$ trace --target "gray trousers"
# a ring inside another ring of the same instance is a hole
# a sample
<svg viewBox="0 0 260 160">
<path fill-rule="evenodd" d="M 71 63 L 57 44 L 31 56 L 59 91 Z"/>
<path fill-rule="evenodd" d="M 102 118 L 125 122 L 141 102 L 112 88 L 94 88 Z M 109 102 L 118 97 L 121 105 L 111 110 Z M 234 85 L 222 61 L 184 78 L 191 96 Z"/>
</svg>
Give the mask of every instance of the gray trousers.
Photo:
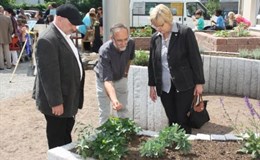
<svg viewBox="0 0 260 160">
<path fill-rule="evenodd" d="M 7 64 L 7 68 L 11 68 L 12 67 L 11 60 L 11 54 L 9 48 L 9 44 L 0 44 L 0 68 L 4 68 L 4 59 L 6 60 Z"/>
<path fill-rule="evenodd" d="M 110 102 L 110 100 L 105 90 L 104 86 L 104 82 L 100 81 L 97 76 L 96 79 L 96 89 L 98 101 L 99 111 L 99 124 L 101 125 L 106 122 L 109 118 L 112 112 L 112 108 Z M 114 110 L 118 117 L 123 118 L 129 118 L 128 110 L 126 106 L 127 106 L 128 89 L 127 84 L 127 78 L 123 78 L 117 81 L 113 81 L 113 85 L 115 89 L 118 100 L 123 106 L 123 108 L 117 111 Z"/>
</svg>

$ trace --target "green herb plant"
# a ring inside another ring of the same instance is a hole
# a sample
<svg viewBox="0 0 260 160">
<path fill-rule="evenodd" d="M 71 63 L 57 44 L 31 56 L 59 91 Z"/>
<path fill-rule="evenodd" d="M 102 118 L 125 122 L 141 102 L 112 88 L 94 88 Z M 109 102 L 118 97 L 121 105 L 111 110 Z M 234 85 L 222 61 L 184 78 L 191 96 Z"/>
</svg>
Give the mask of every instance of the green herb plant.
<svg viewBox="0 0 260 160">
<path fill-rule="evenodd" d="M 244 49 L 240 49 L 239 52 L 239 57 L 246 58 L 255 59 L 260 60 L 260 49 L 258 48 L 253 50 Z"/>
<path fill-rule="evenodd" d="M 102 160 L 118 160 L 122 158 L 127 152 L 127 146 L 132 137 L 141 130 L 135 123 L 135 122 L 129 119 L 125 119 L 113 117 L 111 117 L 108 121 L 98 128 L 93 130 L 89 127 L 87 127 L 83 128 L 79 135 L 77 146 L 76 145 L 77 153 L 80 155 L 84 158 L 91 157 L 96 158 Z"/>
<path fill-rule="evenodd" d="M 163 157 L 165 153 L 165 149 L 168 147 L 173 147 L 177 150 L 179 150 L 185 154 L 189 153 L 191 149 L 191 145 L 189 141 L 188 142 L 188 137 L 185 133 L 184 129 L 180 128 L 181 127 L 177 124 L 173 124 L 173 125 L 169 127 L 165 127 L 162 131 L 161 130 L 158 137 L 151 139 L 146 142 L 143 142 L 140 147 L 140 152 L 142 157 L 157 158 Z"/>
<path fill-rule="evenodd" d="M 243 147 L 237 151 L 239 152 L 238 153 L 252 154 L 251 155 L 251 157 L 254 159 L 259 159 L 260 157 L 260 138 L 259 134 L 258 137 L 253 131 L 249 130 L 248 130 L 245 135 L 244 137 L 243 135 L 243 142 L 244 140 Z"/>
<path fill-rule="evenodd" d="M 144 66 L 148 66 L 149 57 L 149 53 L 147 51 L 143 50 L 136 50 L 135 53 L 135 57 L 133 61 L 134 66 L 135 65 Z"/>
<path fill-rule="evenodd" d="M 131 37 L 151 37 L 152 33 L 152 29 L 150 25 L 148 25 L 143 28 L 134 28 L 134 31 L 131 32 Z"/>
</svg>

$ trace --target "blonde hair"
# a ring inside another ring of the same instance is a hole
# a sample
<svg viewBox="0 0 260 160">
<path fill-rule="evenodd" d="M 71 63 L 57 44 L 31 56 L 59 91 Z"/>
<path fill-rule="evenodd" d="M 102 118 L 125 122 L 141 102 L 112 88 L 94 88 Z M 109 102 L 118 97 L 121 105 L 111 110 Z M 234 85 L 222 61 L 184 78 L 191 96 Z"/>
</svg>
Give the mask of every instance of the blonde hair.
<svg viewBox="0 0 260 160">
<path fill-rule="evenodd" d="M 235 17 L 235 13 L 234 12 L 230 12 L 229 11 L 228 16 L 229 25 L 233 26 L 234 24 L 234 22 L 236 18 Z"/>
<path fill-rule="evenodd" d="M 160 4 L 158 5 L 150 11 L 150 16 L 149 18 L 152 24 L 156 25 L 160 26 L 158 25 L 163 25 L 165 23 L 171 24 L 173 20 L 173 16 L 171 10 L 166 6 L 162 4 Z"/>
</svg>

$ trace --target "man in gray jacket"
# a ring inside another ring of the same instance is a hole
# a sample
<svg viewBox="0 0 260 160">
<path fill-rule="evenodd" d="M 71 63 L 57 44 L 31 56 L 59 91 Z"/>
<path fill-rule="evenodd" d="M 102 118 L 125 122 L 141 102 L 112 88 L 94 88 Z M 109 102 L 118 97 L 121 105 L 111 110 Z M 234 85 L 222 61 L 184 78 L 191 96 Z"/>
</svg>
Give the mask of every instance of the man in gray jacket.
<svg viewBox="0 0 260 160">
<path fill-rule="evenodd" d="M 11 38 L 13 30 L 11 18 L 4 15 L 4 9 L 1 5 L 0 7 L 0 20 L 1 24 L 0 31 L 0 70 L 4 70 L 4 58 L 6 61 L 7 65 L 7 69 L 11 69 L 12 66 L 11 61 L 11 54 L 9 49 L 9 45 L 11 42 Z"/>
<path fill-rule="evenodd" d="M 65 4 L 58 7 L 53 23 L 42 33 L 38 40 L 36 51 L 37 73 L 35 83 L 33 96 L 36 100 L 36 104 L 38 108 L 44 115 L 47 122 L 47 136 L 49 148 L 52 148 L 70 143 L 71 141 L 71 132 L 75 122 L 75 116 L 79 108 L 82 108 L 83 102 L 84 72 L 81 60 L 77 49 L 70 38 L 70 34 L 76 31 L 76 25 L 82 24 L 79 12 L 76 7 L 70 4 Z"/>
</svg>

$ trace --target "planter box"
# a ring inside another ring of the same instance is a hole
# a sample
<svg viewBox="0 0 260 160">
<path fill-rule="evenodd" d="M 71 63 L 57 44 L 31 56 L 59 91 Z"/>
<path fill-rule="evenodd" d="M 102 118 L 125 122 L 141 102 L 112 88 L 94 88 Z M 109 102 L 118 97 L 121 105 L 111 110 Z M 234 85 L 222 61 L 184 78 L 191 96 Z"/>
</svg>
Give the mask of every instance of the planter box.
<svg viewBox="0 0 260 160">
<path fill-rule="evenodd" d="M 260 99 L 260 61 L 241 58 L 229 57 L 202 55 L 204 66 L 204 74 L 206 82 L 204 86 L 204 93 L 216 94 L 221 95 L 226 95 L 245 96 L 256 99 Z M 148 71 L 147 67 L 136 66 L 132 65 L 130 68 L 128 78 L 128 88 L 129 92 L 128 99 L 128 109 L 130 113 L 130 117 L 140 126 L 144 129 L 158 131 L 167 126 L 168 122 L 164 109 L 161 103 L 160 98 L 157 99 L 156 103 L 152 102 L 149 97 L 148 76 Z"/>
<path fill-rule="evenodd" d="M 135 49 L 137 50 L 141 50 L 139 49 L 144 50 L 149 50 L 150 48 L 150 37 L 133 37 L 133 38 L 135 42 Z"/>
<path fill-rule="evenodd" d="M 70 151 L 71 149 L 75 148 L 75 143 L 71 143 L 63 146 L 59 147 L 58 147 L 48 150 L 48 160 L 83 160 L 80 156 L 80 155 L 74 153 Z M 214 134 L 208 135 L 210 134 L 201 134 L 199 133 L 195 135 L 189 135 L 188 140 L 205 140 L 224 141 L 236 141 L 241 140 L 243 139 L 232 134 L 218 135 Z M 139 133 L 139 135 L 144 135 L 152 137 L 158 136 L 158 132 L 155 132 L 146 130 Z M 88 158 L 84 160 L 95 160 L 94 158 Z M 259 136 L 259 134 L 256 135 Z"/>
<path fill-rule="evenodd" d="M 240 48 L 241 49 L 247 49 L 252 50 L 260 47 L 260 37 L 255 36 L 245 37 L 216 37 L 211 34 L 213 33 L 201 32 L 195 32 L 195 35 L 200 49 L 204 51 L 213 51 L 232 52 L 238 52 Z"/>
</svg>

